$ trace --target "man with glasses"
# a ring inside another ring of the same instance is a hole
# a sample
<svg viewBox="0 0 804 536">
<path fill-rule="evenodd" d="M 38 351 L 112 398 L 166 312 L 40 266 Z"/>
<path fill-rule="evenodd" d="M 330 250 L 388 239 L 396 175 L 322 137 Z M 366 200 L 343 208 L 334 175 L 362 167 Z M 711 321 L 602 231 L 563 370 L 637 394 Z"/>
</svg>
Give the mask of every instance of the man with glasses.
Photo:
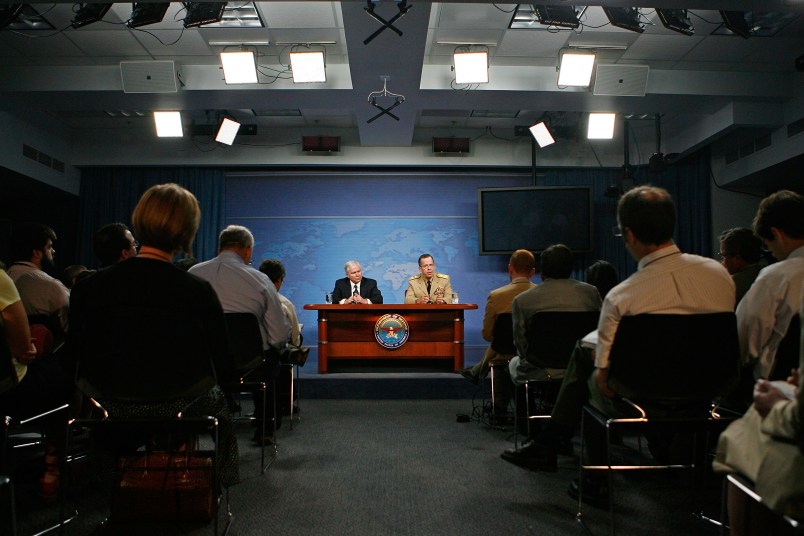
<svg viewBox="0 0 804 536">
<path fill-rule="evenodd" d="M 12 229 L 11 252 L 14 261 L 8 272 L 18 290 L 27 315 L 44 315 L 56 317 L 62 330 L 66 332 L 68 326 L 69 292 L 62 282 L 45 272 L 55 269 L 54 257 L 55 251 L 53 245 L 57 238 L 55 232 L 49 227 L 42 224 L 35 223 L 21 225 Z"/>
<path fill-rule="evenodd" d="M 736 304 L 739 304 L 743 297 L 756 279 L 762 267 L 760 261 L 762 254 L 762 243 L 749 228 L 732 228 L 721 233 L 719 240 L 720 245 L 718 254 L 720 261 L 732 277 L 735 283 L 736 291 Z"/>
<path fill-rule="evenodd" d="M 424 304 L 433 303 L 438 304 L 451 303 L 453 291 L 451 285 L 449 276 L 445 274 L 435 272 L 436 267 L 432 255 L 425 253 L 420 256 L 418 260 L 419 269 L 421 273 L 410 278 L 408 286 L 405 293 L 405 304 Z"/>
<path fill-rule="evenodd" d="M 110 223 L 100 228 L 94 235 L 94 252 L 100 261 L 100 268 L 107 267 L 137 255 L 139 245 L 126 225 L 122 223 Z"/>
</svg>

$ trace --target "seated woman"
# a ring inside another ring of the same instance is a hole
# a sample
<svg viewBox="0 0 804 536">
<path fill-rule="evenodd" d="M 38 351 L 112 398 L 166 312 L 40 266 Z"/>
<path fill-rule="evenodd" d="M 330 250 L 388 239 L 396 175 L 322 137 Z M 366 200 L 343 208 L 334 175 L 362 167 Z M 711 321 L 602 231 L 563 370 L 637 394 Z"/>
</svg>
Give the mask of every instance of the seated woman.
<svg viewBox="0 0 804 536">
<path fill-rule="evenodd" d="M 185 416 L 213 415 L 219 419 L 219 463 L 221 485 L 228 486 L 239 482 L 237 444 L 224 395 L 217 384 L 232 379 L 231 361 L 228 357 L 228 340 L 223 311 L 216 294 L 208 283 L 174 266 L 171 262 L 177 251 L 188 253 L 200 223 L 200 209 L 194 194 L 175 184 L 162 184 L 150 188 L 143 194 L 132 215 L 132 222 L 142 245 L 139 255 L 125 260 L 97 273 L 76 285 L 71 294 L 69 345 L 78 365 L 76 382 L 80 390 L 97 400 L 113 417 L 126 418 Z"/>
<path fill-rule="evenodd" d="M 72 379 L 63 369 L 55 356 L 43 356 L 33 344 L 27 317 L 18 292 L 12 281 L 4 271 L 0 270 L 0 325 L 10 354 L 11 364 L 4 363 L 0 366 L 13 368 L 13 374 L 0 389 L 0 415 L 9 416 L 19 420 L 29 418 L 70 403 L 75 389 Z M 67 422 L 67 411 L 63 410 L 47 416 L 45 472 L 40 481 L 41 487 L 40 492 L 43 499 L 55 499 L 59 481 L 59 465 Z"/>
</svg>

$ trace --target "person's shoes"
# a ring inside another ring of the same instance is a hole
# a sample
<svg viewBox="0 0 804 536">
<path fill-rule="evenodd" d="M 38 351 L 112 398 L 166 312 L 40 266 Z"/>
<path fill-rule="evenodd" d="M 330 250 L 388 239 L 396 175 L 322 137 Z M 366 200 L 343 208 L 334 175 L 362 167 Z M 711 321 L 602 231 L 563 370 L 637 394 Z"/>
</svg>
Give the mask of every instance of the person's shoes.
<svg viewBox="0 0 804 536">
<path fill-rule="evenodd" d="M 516 449 L 507 449 L 500 455 L 503 459 L 519 466 L 533 470 L 550 471 L 557 471 L 557 453 L 555 448 L 539 444 L 533 441 L 531 441 Z"/>
<path fill-rule="evenodd" d="M 608 489 L 605 481 L 598 478 L 591 478 L 587 477 L 584 480 L 582 501 L 591 506 L 601 508 L 607 508 L 609 503 L 609 498 Z M 579 484 L 579 479 L 575 478 L 570 484 L 568 491 L 569 496 L 578 501 L 580 493 Z"/>
<path fill-rule="evenodd" d="M 257 445 L 267 446 L 276 444 L 275 437 L 272 433 L 265 432 L 267 433 L 264 436 L 262 435 L 260 429 L 256 429 L 253 438 Z"/>
<path fill-rule="evenodd" d="M 478 385 L 479 383 L 479 377 L 473 373 L 471 368 L 461 368 L 458 372 L 465 378 L 472 382 L 473 384 Z"/>
</svg>

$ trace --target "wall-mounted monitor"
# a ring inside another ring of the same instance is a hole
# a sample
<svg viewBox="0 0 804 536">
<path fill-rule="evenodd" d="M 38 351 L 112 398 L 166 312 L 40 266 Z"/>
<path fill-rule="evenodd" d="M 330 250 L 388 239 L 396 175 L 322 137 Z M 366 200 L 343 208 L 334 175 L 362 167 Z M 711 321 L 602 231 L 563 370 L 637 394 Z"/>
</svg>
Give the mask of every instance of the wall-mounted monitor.
<svg viewBox="0 0 804 536">
<path fill-rule="evenodd" d="M 569 186 L 565 187 L 536 187 L 482 188 L 478 190 L 479 251 L 481 255 L 509 254 L 518 248 L 537 252 L 543 250 L 549 245 L 559 243 L 565 244 L 575 252 L 587 252 L 592 250 L 592 194 L 590 186 Z"/>
</svg>

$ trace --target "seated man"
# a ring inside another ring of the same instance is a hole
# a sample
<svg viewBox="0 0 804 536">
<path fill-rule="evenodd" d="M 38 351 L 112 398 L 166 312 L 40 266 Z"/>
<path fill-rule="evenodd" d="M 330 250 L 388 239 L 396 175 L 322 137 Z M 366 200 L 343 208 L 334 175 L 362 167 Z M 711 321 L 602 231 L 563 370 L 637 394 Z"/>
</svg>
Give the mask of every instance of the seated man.
<svg viewBox="0 0 804 536">
<path fill-rule="evenodd" d="M 762 267 L 759 262 L 762 255 L 762 243 L 749 228 L 735 228 L 724 231 L 719 238 L 720 245 L 719 250 L 721 262 L 731 275 L 736 287 L 736 305 L 740 302 L 758 276 Z"/>
<path fill-rule="evenodd" d="M 276 259 L 264 259 L 260 265 L 259 270 L 268 276 L 275 286 L 281 305 L 291 329 L 289 343 L 295 346 L 301 346 L 301 337 L 300 326 L 295 306 L 289 299 L 279 292 L 284 281 L 286 273 L 285 268 L 282 262 Z"/>
<path fill-rule="evenodd" d="M 510 258 L 508 266 L 509 284 L 489 292 L 485 308 L 482 329 L 482 336 L 487 341 L 492 342 L 493 329 L 498 315 L 511 312 L 512 302 L 515 297 L 535 286 L 529 279 L 535 274 L 535 258 L 530 251 L 520 249 L 515 251 Z M 489 346 L 480 362 L 473 367 L 461 369 L 459 373 L 477 385 L 481 379 L 485 378 L 491 365 L 498 362 L 507 362 L 512 356 L 498 354 Z"/>
<path fill-rule="evenodd" d="M 259 321 L 263 339 L 263 347 L 267 352 L 275 349 L 277 357 L 275 361 L 266 363 L 267 370 L 253 375 L 269 380 L 275 378 L 278 371 L 278 352 L 285 348 L 290 332 L 290 326 L 283 311 L 276 287 L 266 275 L 250 265 L 254 243 L 253 235 L 247 228 L 231 224 L 221 232 L 219 238 L 219 255 L 214 259 L 194 265 L 188 272 L 209 282 L 216 293 L 225 313 L 253 313 Z M 254 391 L 255 412 L 256 422 L 269 415 L 274 415 L 273 393 L 270 389 L 274 382 L 268 381 L 269 390 L 266 401 L 266 416 L 261 415 L 263 405 L 260 396 L 261 391 Z M 273 443 L 275 438 L 271 435 L 262 437 L 258 425 L 254 438 L 259 443 Z M 277 416 L 277 428 L 282 423 Z"/>
<path fill-rule="evenodd" d="M 567 312 L 600 311 L 601 300 L 597 288 L 589 284 L 570 279 L 573 261 L 573 252 L 564 244 L 555 244 L 545 249 L 540 255 L 542 284 L 532 288 L 514 298 L 512 305 L 513 335 L 518 355 L 513 357 L 509 364 L 509 370 L 513 384 L 522 385 L 529 380 L 545 379 L 549 377 L 561 379 L 564 369 L 547 369 L 534 359 L 533 351 L 529 349 L 527 327 L 530 319 L 536 314 L 542 312 Z"/>
<path fill-rule="evenodd" d="M 779 346 L 787 331 L 792 319 L 798 312 L 801 300 L 801 290 L 804 285 L 804 196 L 791 191 L 783 190 L 762 199 L 753 223 L 754 232 L 779 262 L 764 268 L 737 307 L 736 311 L 741 354 L 744 365 L 754 365 L 754 378 L 768 378 L 774 370 L 774 363 Z M 790 370 L 781 370 L 780 378 L 786 377 Z"/>
<path fill-rule="evenodd" d="M 421 273 L 410 278 L 408 286 L 405 293 L 405 304 L 421 304 L 434 303 L 439 304 L 450 303 L 453 292 L 451 285 L 449 276 L 445 274 L 435 272 L 436 267 L 432 255 L 428 254 L 422 254 L 418 260 L 419 269 Z"/>
<path fill-rule="evenodd" d="M 345 263 L 344 268 L 346 277 L 336 280 L 332 301 L 339 304 L 383 304 L 383 299 L 382 294 L 377 285 L 376 280 L 364 277 L 360 263 L 355 260 L 350 260 Z"/>
<path fill-rule="evenodd" d="M 26 224 L 14 229 L 11 245 L 12 249 L 11 253 L 15 261 L 7 271 L 17 288 L 27 315 L 41 315 L 56 316 L 63 331 L 67 332 L 69 311 L 69 291 L 62 282 L 46 273 L 55 267 L 54 261 L 55 251 L 53 245 L 56 239 L 56 233 L 50 228 L 41 224 Z"/>
<path fill-rule="evenodd" d="M 628 191 L 620 198 L 617 209 L 618 229 L 627 250 L 638 263 L 637 272 L 612 289 L 603 301 L 597 333 L 597 344 L 594 353 L 578 345 L 572 355 L 548 425 L 537 439 L 516 450 L 508 450 L 501 456 L 508 461 L 535 470 L 557 470 L 557 449 L 562 440 L 572 433 L 581 416 L 583 405 L 587 402 L 610 416 L 619 416 L 620 412 L 606 383 L 610 351 L 621 317 L 649 313 L 690 314 L 725 312 L 732 311 L 734 306 L 734 284 L 725 268 L 714 260 L 681 252 L 672 240 L 676 219 L 675 205 L 669 193 L 660 187 L 640 186 Z M 589 464 L 605 464 L 604 450 L 599 438 L 589 426 L 589 436 L 585 438 Z M 603 481 L 588 476 L 584 484 L 584 499 L 592 503 L 600 501 L 606 492 Z M 573 481 L 569 493 L 577 499 L 578 481 Z"/>
<path fill-rule="evenodd" d="M 109 266 L 138 254 L 138 244 L 128 227 L 122 223 L 111 223 L 102 227 L 95 233 L 93 246 L 95 255 L 100 261 L 101 268 Z"/>
</svg>

